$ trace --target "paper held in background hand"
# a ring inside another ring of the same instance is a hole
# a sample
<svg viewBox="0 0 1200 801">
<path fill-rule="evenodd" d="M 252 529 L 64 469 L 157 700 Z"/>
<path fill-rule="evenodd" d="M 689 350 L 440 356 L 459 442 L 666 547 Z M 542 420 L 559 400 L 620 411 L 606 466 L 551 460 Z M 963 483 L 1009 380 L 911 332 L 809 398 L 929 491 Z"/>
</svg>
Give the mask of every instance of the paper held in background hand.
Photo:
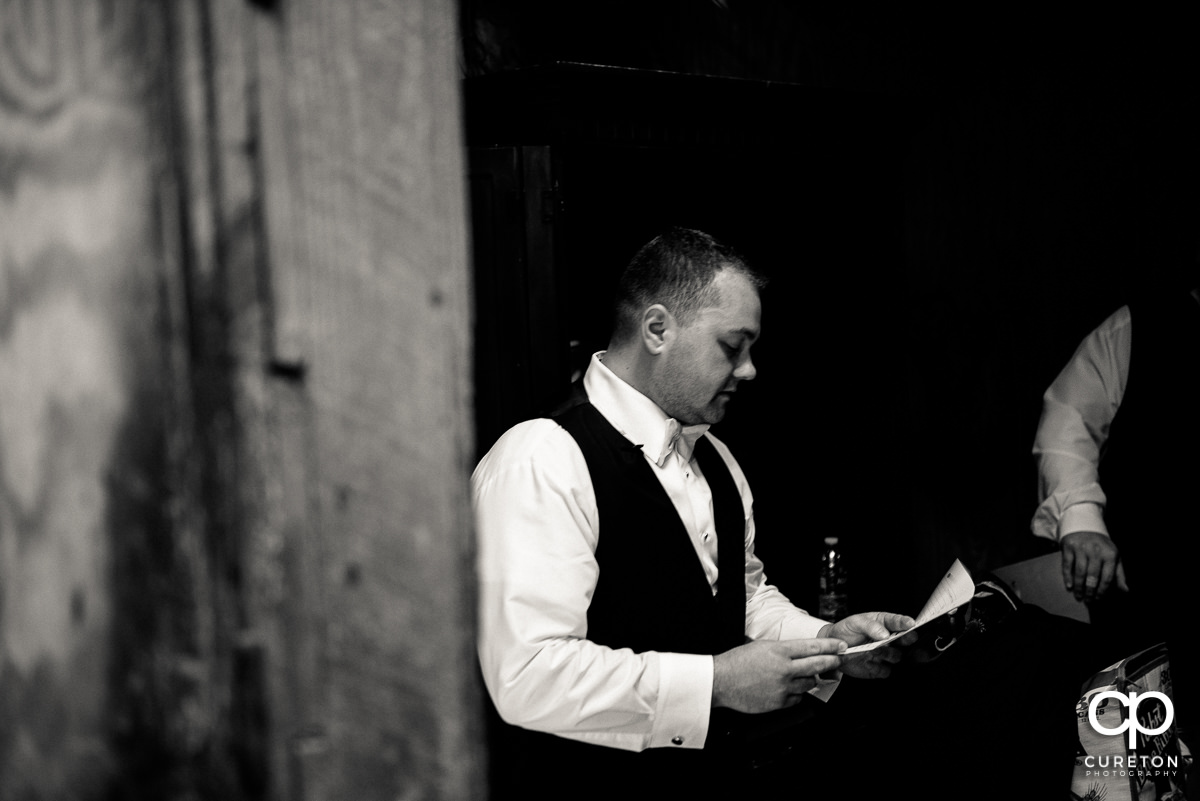
<svg viewBox="0 0 1200 801">
<path fill-rule="evenodd" d="M 885 639 L 848 648 L 845 654 L 868 651 L 895 640 L 950 611 L 969 602 L 975 594 L 975 585 L 965 567 L 956 559 L 935 588 L 919 615 L 915 619 L 915 625 L 906 631 L 895 633 Z"/>
</svg>

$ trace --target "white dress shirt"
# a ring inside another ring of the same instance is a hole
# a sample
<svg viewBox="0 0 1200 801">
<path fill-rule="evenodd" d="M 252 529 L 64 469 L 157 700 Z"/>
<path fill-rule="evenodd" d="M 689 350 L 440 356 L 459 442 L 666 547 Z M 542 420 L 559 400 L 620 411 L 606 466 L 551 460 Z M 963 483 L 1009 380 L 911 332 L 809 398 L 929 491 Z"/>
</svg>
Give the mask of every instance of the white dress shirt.
<svg viewBox="0 0 1200 801">
<path fill-rule="evenodd" d="M 1098 480 L 1098 469 L 1103 446 L 1124 394 L 1129 369 L 1132 329 L 1129 307 L 1123 306 L 1092 331 L 1080 344 L 1072 358 L 1044 394 L 1043 407 L 1033 450 L 1038 465 L 1039 481 L 1039 504 L 1031 524 L 1033 534 L 1057 541 L 1075 531 L 1095 531 L 1108 535 L 1103 516 L 1106 497 Z"/>
<path fill-rule="evenodd" d="M 573 437 L 551 419 L 522 422 L 505 433 L 478 465 L 472 477 L 478 538 L 479 620 L 479 657 L 485 683 L 501 716 L 511 724 L 588 742 L 635 751 L 653 747 L 701 748 L 705 743 L 711 708 L 713 664 L 712 656 L 609 648 L 587 640 L 587 612 L 600 570 L 594 555 L 601 534 L 595 497 L 585 459 Z M 746 634 L 755 639 L 814 638 L 826 622 L 801 611 L 766 581 L 761 561 L 754 555 L 753 499 L 746 478 L 726 446 L 700 426 L 682 428 L 654 403 L 610 371 L 596 353 L 583 380 L 589 400 L 608 421 L 641 449 L 677 510 L 715 593 L 717 580 L 717 542 L 710 489 L 689 454 L 697 437 L 707 435 L 731 472 L 742 498 L 746 523 L 744 541 L 721 546 L 745 548 Z M 653 587 L 645 587 L 646 607 L 651 614 L 655 603 Z M 824 685 L 812 694 L 826 699 L 836 685 Z M 685 443 L 676 448 L 670 445 L 677 432 Z"/>
</svg>

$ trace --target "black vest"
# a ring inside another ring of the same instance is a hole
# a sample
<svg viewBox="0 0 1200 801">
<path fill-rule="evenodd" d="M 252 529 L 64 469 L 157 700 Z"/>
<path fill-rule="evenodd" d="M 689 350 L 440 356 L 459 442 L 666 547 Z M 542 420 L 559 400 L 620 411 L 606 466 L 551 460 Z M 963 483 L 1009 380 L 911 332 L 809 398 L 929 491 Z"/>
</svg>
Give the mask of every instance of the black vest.
<svg viewBox="0 0 1200 801">
<path fill-rule="evenodd" d="M 745 513 L 736 484 L 719 454 L 705 436 L 696 442 L 695 457 L 711 489 L 717 530 L 719 582 L 723 590 L 714 595 L 687 531 L 638 444 L 629 443 L 585 398 L 553 418 L 575 438 L 588 466 L 597 503 L 600 531 L 596 555 L 600 573 L 588 611 L 588 639 L 610 648 L 698 654 L 716 654 L 745 643 Z M 493 786 L 499 798 L 630 798 L 675 797 L 682 793 L 707 797 L 731 776 L 727 767 L 743 715 L 714 709 L 705 749 L 664 747 L 632 752 L 504 726 L 500 746 L 493 749 Z"/>
<path fill-rule="evenodd" d="M 714 595 L 686 529 L 638 445 L 630 443 L 589 403 L 582 403 L 555 418 L 576 440 L 587 462 L 597 503 L 601 528 L 596 557 L 601 570 L 588 612 L 588 640 L 610 647 L 697 654 L 716 654 L 745 643 L 745 516 L 739 492 L 722 459 L 705 436 L 696 441 L 695 457 L 712 491 L 718 538 L 718 574 L 728 591 Z"/>
</svg>

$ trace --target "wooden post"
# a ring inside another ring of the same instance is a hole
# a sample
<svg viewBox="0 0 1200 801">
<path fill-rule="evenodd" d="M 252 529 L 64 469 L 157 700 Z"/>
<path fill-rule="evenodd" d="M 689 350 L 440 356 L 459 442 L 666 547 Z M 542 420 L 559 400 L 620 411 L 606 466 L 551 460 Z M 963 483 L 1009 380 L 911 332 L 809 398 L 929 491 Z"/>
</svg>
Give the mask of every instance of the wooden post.
<svg viewBox="0 0 1200 801">
<path fill-rule="evenodd" d="M 470 409 L 471 328 L 458 89 L 456 6 L 449 0 L 302 0 L 40 1 L 0 3 L 0 527 L 0 794 L 35 798 L 470 799 L 486 797 L 482 725 L 474 655 L 473 545 L 467 483 L 474 449 Z"/>
<path fill-rule="evenodd" d="M 230 415 L 229 448 L 209 456 L 235 539 L 229 540 L 241 572 L 231 594 L 231 715 L 263 719 L 262 738 L 272 796 L 291 799 L 482 798 L 482 739 L 473 647 L 474 587 L 467 479 L 473 446 L 469 400 L 470 330 L 463 163 L 460 134 L 455 6 L 445 0 L 263 4 L 213 0 L 175 3 L 177 98 L 196 102 L 182 108 L 181 138 L 194 280 L 208 283 L 228 348 L 212 350 L 228 367 Z M 234 740 L 244 749 L 253 725 Z"/>
<path fill-rule="evenodd" d="M 168 623 L 194 611 L 193 586 L 179 566 L 169 525 L 170 477 L 166 470 L 171 382 L 163 367 L 158 247 L 154 219 L 155 152 L 148 103 L 158 40 L 137 4 L 43 0 L 0 3 L 0 798 L 100 798 L 142 767 L 124 760 L 132 732 L 154 726 L 163 750 L 187 741 L 202 723 L 196 655 Z M 145 701 L 155 695 L 158 680 L 171 684 L 178 705 L 169 710 Z M 158 725 L 169 713 L 175 726 Z"/>
</svg>

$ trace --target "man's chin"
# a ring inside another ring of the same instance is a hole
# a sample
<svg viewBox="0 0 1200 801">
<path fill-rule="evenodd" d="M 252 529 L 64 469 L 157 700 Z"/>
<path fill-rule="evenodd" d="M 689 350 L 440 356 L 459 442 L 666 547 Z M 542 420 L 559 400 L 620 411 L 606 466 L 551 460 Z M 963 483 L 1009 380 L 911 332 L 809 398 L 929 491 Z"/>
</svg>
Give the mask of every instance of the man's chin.
<svg viewBox="0 0 1200 801">
<path fill-rule="evenodd" d="M 715 424 L 721 421 L 724 417 L 726 413 L 726 406 L 731 398 L 726 395 L 718 395 L 713 404 L 710 405 L 706 415 L 706 422 L 710 424 Z"/>
</svg>

